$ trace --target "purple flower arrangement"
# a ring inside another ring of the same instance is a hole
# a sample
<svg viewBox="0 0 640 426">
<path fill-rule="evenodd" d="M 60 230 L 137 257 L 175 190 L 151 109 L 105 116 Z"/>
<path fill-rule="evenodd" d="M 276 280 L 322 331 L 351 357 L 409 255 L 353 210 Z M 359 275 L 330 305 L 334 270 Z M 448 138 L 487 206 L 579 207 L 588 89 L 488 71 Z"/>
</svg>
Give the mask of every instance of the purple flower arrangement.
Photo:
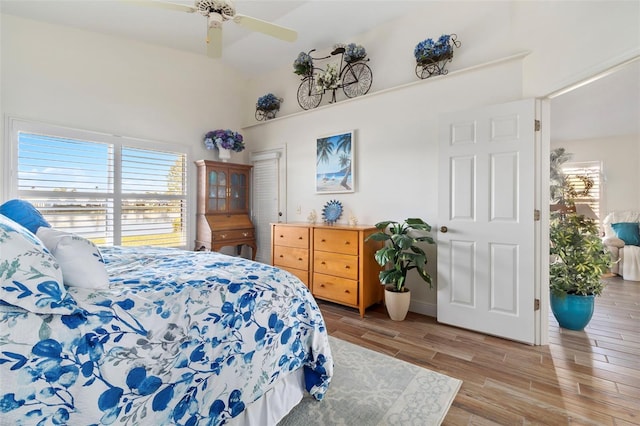
<svg viewBox="0 0 640 426">
<path fill-rule="evenodd" d="M 218 149 L 220 148 L 229 149 L 235 152 L 242 152 L 245 148 L 243 138 L 241 134 L 228 129 L 225 130 L 221 129 L 211 131 L 207 132 L 204 139 L 204 143 L 207 149 Z"/>
</svg>

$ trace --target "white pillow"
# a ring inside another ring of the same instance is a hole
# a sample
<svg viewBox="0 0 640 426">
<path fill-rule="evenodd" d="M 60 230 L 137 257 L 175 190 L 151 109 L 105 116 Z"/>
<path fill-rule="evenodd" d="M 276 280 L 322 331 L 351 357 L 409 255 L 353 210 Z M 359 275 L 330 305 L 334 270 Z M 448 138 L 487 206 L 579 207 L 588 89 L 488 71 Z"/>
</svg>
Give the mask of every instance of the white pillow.
<svg viewBox="0 0 640 426">
<path fill-rule="evenodd" d="M 36 234 L 56 259 L 62 270 L 64 284 L 68 286 L 93 289 L 109 287 L 109 280 L 101 253 L 94 243 L 78 235 L 46 227 L 40 227 Z"/>
</svg>

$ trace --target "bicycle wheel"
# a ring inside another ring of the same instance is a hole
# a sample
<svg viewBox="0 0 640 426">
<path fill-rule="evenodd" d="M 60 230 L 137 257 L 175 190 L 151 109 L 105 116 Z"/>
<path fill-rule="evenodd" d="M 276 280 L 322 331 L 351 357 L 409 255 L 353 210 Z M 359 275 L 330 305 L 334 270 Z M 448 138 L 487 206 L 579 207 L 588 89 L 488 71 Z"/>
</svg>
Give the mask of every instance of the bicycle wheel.
<svg viewBox="0 0 640 426">
<path fill-rule="evenodd" d="M 266 119 L 266 115 L 265 111 L 257 109 L 256 108 L 255 118 L 259 121 L 267 120 Z"/>
<path fill-rule="evenodd" d="M 322 92 L 318 91 L 315 85 L 315 80 L 311 77 L 306 77 L 299 86 L 297 93 L 297 98 L 298 102 L 302 109 L 307 110 L 315 108 L 320 104 L 322 97 Z"/>
<path fill-rule="evenodd" d="M 343 91 L 347 97 L 351 98 L 366 94 L 369 90 L 372 84 L 372 71 L 364 62 L 358 62 L 357 63 L 349 64 L 345 67 L 342 78 Z"/>
</svg>

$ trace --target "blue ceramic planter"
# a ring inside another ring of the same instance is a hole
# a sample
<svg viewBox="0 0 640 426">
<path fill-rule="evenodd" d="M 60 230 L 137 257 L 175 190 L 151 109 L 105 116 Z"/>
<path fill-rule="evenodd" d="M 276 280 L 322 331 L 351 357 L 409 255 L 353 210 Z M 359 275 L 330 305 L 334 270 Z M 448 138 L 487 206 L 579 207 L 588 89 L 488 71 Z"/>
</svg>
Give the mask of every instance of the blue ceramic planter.
<svg viewBox="0 0 640 426">
<path fill-rule="evenodd" d="M 586 296 L 578 295 L 572 295 L 568 294 L 563 297 L 557 296 L 551 293 L 550 301 L 553 314 L 561 327 L 567 329 L 580 331 L 584 329 L 591 319 L 594 311 L 595 295 Z"/>
</svg>

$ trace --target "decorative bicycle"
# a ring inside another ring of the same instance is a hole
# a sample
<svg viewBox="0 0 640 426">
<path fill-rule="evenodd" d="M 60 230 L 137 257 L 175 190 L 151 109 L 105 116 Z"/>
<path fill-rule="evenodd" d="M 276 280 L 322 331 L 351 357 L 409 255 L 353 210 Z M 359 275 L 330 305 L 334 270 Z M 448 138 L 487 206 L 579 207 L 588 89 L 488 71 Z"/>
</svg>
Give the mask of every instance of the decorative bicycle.
<svg viewBox="0 0 640 426">
<path fill-rule="evenodd" d="M 321 102 L 324 93 L 328 90 L 332 90 L 332 96 L 331 103 L 336 102 L 336 91 L 342 89 L 346 96 L 350 98 L 366 94 L 369 90 L 372 84 L 372 72 L 369 66 L 365 63 L 370 59 L 363 57 L 348 61 L 344 61 L 345 47 L 337 47 L 329 56 L 318 58 L 313 58 L 309 55 L 316 50 L 314 49 L 308 52 L 309 57 L 311 61 L 328 59 L 336 55 L 341 55 L 339 72 L 335 86 L 331 88 L 326 88 L 318 87 L 318 80 L 321 79 L 319 72 L 325 73 L 323 69 L 317 68 L 312 65 L 308 68 L 308 72 L 303 76 L 302 81 L 298 88 L 297 97 L 299 105 L 305 110 L 316 108 Z"/>
</svg>

